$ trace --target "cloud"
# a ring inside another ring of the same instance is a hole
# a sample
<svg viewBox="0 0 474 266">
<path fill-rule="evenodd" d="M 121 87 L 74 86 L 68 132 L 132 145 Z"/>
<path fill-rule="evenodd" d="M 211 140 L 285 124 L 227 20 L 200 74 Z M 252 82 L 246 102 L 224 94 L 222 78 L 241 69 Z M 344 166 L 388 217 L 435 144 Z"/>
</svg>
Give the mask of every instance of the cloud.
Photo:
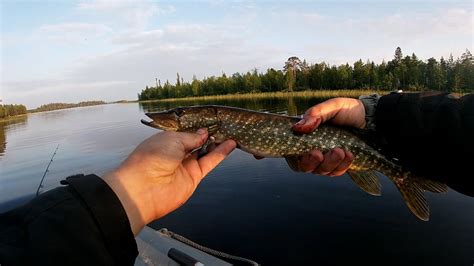
<svg viewBox="0 0 474 266">
<path fill-rule="evenodd" d="M 96 99 L 112 100 L 127 99 L 135 99 L 138 92 L 146 86 L 154 84 L 155 76 L 163 81 L 169 79 L 173 84 L 177 72 L 188 81 L 195 74 L 200 78 L 211 75 L 219 75 L 224 71 L 229 74 L 239 71 L 243 72 L 255 67 L 262 69 L 272 66 L 274 58 L 284 58 L 282 51 L 271 45 L 253 44 L 247 41 L 245 26 L 204 24 L 190 23 L 191 24 L 178 23 L 147 31 L 139 31 L 123 33 L 111 39 L 111 43 L 115 45 L 111 52 L 83 58 L 74 64 L 70 64 L 58 76 L 45 79 L 35 79 L 3 83 L 6 89 L 5 98 L 11 102 L 15 99 L 28 99 L 30 108 L 45 102 Z"/>
<path fill-rule="evenodd" d="M 125 44 L 155 47 L 192 47 L 197 48 L 205 46 L 214 45 L 227 42 L 231 40 L 241 41 L 246 34 L 246 27 L 238 25 L 228 24 L 223 25 L 209 24 L 183 23 L 179 23 L 175 24 L 170 24 L 158 29 L 148 30 L 150 31 L 126 32 L 118 35 L 111 41 L 118 44 Z M 135 49 L 138 47 L 134 46 L 132 47 Z"/>
<path fill-rule="evenodd" d="M 141 82 L 145 85 L 147 80 L 153 81 L 156 76 L 162 80 L 176 76 L 176 72 L 180 72 L 181 76 L 189 80 L 194 73 L 201 77 L 212 74 L 217 75 L 224 71 L 228 73 L 248 70 L 254 67 L 269 67 L 269 60 L 280 56 L 281 51 L 269 45 L 254 44 L 247 42 L 246 34 L 238 35 L 229 32 L 246 32 L 238 30 L 241 26 L 229 25 L 195 24 L 172 24 L 159 29 L 131 34 L 124 34 L 114 39 L 114 42 L 124 45 L 123 49 L 93 58 L 82 63 L 78 68 L 76 76 L 96 80 L 120 77 Z M 272 57 L 268 57 L 268 53 L 272 53 Z"/>
<path fill-rule="evenodd" d="M 385 36 L 390 36 L 398 38 L 411 38 L 415 39 L 421 36 L 437 36 L 463 34 L 471 35 L 473 32 L 472 12 L 465 9 L 453 8 L 454 9 L 440 10 L 434 14 L 432 13 L 422 13 L 415 15 L 395 14 L 379 19 L 363 19 L 353 22 L 355 27 L 368 30 L 372 33 L 376 32 Z"/>
<path fill-rule="evenodd" d="M 308 54 L 312 54 L 315 61 L 323 60 L 334 64 L 351 63 L 360 58 L 373 60 L 378 63 L 384 60 L 390 60 L 393 56 L 394 49 L 398 46 L 402 47 L 405 54 L 416 53 L 420 58 L 425 59 L 432 56 L 437 57 L 446 56 L 450 53 L 456 53 L 472 46 L 472 42 L 465 42 L 472 39 L 474 28 L 471 9 L 451 8 L 449 9 L 437 9 L 427 12 L 405 13 L 393 13 L 382 16 L 340 18 L 336 17 L 324 17 L 324 19 L 314 21 L 312 29 L 307 31 L 318 37 L 311 43 L 306 44 L 305 50 Z"/>
<path fill-rule="evenodd" d="M 58 24 L 43 25 L 39 28 L 37 37 L 43 39 L 62 42 L 67 43 L 72 43 L 83 40 L 88 39 L 95 39 L 103 36 L 113 31 L 108 26 L 101 24 L 79 23 L 62 23 Z"/>
<path fill-rule="evenodd" d="M 83 1 L 78 3 L 77 7 L 81 9 L 86 9 L 100 11 L 112 11 L 114 10 L 126 8 L 132 5 L 133 3 L 132 1 L 128 1 L 118 0 L 117 1 L 111 0 L 94 0 L 92 1 Z"/>
<path fill-rule="evenodd" d="M 164 35 L 164 31 L 161 29 L 154 29 L 156 30 L 144 31 L 133 33 L 133 32 L 122 34 L 113 38 L 111 41 L 114 43 L 121 44 L 133 44 L 145 42 L 156 42 L 161 40 L 163 35 Z"/>
<path fill-rule="evenodd" d="M 93 1 L 85 1 L 78 3 L 77 8 L 83 11 L 91 11 L 108 15 L 113 17 L 114 19 L 123 20 L 129 28 L 146 28 L 149 19 L 156 15 L 160 15 L 172 13 L 175 11 L 175 7 L 170 5 L 164 6 L 160 6 L 150 0 L 139 0 L 135 1 L 117 0 L 97 0 Z"/>
<path fill-rule="evenodd" d="M 313 26 L 317 24 L 320 24 L 323 20 L 327 18 L 327 17 L 317 12 L 313 12 L 299 11 L 301 12 L 293 11 L 287 11 L 282 14 L 283 13 L 278 10 L 274 10 L 276 11 L 272 11 L 272 15 L 280 17 L 285 17 L 285 21 L 293 21 L 294 24 L 298 24 L 302 22 L 308 24 L 312 24 Z"/>
<path fill-rule="evenodd" d="M 452 8 L 447 10 L 446 12 L 442 12 L 441 16 L 437 18 L 432 18 L 431 23 L 433 26 L 437 28 L 439 32 L 444 33 L 460 33 L 469 35 L 473 35 L 474 31 L 474 21 L 473 17 L 472 8 L 470 11 L 465 9 L 456 8 Z"/>
</svg>

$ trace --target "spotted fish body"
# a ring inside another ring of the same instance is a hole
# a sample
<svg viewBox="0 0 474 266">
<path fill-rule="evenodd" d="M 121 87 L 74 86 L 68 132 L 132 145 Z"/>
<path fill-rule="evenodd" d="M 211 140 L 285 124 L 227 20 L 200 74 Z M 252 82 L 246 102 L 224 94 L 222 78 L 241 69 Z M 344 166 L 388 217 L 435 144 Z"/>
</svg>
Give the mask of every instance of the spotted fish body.
<svg viewBox="0 0 474 266">
<path fill-rule="evenodd" d="M 311 133 L 307 134 L 295 134 L 291 128 L 300 118 L 222 106 L 194 106 L 177 108 L 169 111 L 152 113 L 146 113 L 153 121 L 149 122 L 141 120 L 144 124 L 165 130 L 193 132 L 200 128 L 207 128 L 210 134 L 215 139 L 216 143 L 220 143 L 227 139 L 233 139 L 237 143 L 239 148 L 255 155 L 266 157 L 285 157 L 291 168 L 299 171 L 297 162 L 298 157 L 315 149 L 325 152 L 337 147 L 350 151 L 354 154 L 354 160 L 349 168 L 348 173 L 357 185 L 366 192 L 373 195 L 381 195 L 381 186 L 375 171 L 382 173 L 391 179 L 400 191 L 410 210 L 419 218 L 423 220 L 429 220 L 429 208 L 423 193 L 426 190 L 437 193 L 446 191 L 446 186 L 440 183 L 415 176 L 395 162 L 388 159 L 351 131 L 338 127 L 323 124 Z"/>
</svg>

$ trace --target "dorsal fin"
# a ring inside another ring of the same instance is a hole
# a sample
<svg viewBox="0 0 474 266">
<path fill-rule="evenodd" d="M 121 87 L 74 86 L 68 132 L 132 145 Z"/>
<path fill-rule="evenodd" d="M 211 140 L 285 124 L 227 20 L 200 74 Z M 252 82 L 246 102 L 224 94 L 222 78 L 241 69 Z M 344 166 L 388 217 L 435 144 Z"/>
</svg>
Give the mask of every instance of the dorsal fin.
<svg viewBox="0 0 474 266">
<path fill-rule="evenodd" d="M 351 170 L 347 172 L 351 177 L 352 179 L 361 189 L 369 194 L 376 196 L 380 196 L 381 194 L 381 185 L 378 178 L 375 173 L 374 171 L 355 171 Z"/>
</svg>

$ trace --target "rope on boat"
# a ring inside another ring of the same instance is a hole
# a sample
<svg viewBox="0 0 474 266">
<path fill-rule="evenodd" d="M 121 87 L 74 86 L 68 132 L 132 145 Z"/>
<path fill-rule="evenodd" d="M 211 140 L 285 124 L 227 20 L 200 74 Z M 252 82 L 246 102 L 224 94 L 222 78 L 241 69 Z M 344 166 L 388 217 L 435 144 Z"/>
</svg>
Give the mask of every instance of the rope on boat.
<svg viewBox="0 0 474 266">
<path fill-rule="evenodd" d="M 256 262 L 252 260 L 245 258 L 228 254 L 223 252 L 206 247 L 196 243 L 188 239 L 165 228 L 163 228 L 157 231 L 168 236 L 185 244 L 202 251 L 204 252 L 221 258 L 233 260 L 244 262 L 249 264 L 257 266 L 260 265 Z"/>
</svg>

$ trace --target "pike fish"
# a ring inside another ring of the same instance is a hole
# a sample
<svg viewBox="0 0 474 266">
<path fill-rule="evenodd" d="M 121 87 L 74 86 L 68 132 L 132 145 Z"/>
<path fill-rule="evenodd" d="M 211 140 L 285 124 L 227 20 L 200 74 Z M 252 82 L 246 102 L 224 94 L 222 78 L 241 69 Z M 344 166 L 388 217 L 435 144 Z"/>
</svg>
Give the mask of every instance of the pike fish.
<svg viewBox="0 0 474 266">
<path fill-rule="evenodd" d="M 420 219 L 425 221 L 429 221 L 430 209 L 424 195 L 425 191 L 439 193 L 447 191 L 447 185 L 417 176 L 393 160 L 387 158 L 361 138 L 359 134 L 347 129 L 326 124 L 321 125 L 310 134 L 295 134 L 292 129 L 293 125 L 301 118 L 283 115 L 259 112 L 245 109 L 223 106 L 208 106 L 180 107 L 162 112 L 145 113 L 152 121 L 141 120 L 143 124 L 159 129 L 183 132 L 194 132 L 200 128 L 206 128 L 217 144 L 229 139 L 234 140 L 242 150 L 261 157 L 284 157 L 291 169 L 298 171 L 298 157 L 316 148 L 324 153 L 336 147 L 351 151 L 354 155 L 354 160 L 347 172 L 355 183 L 365 192 L 377 196 L 381 195 L 381 185 L 376 172 L 380 172 L 389 178 L 399 190 L 406 204 L 413 214 Z"/>
</svg>

